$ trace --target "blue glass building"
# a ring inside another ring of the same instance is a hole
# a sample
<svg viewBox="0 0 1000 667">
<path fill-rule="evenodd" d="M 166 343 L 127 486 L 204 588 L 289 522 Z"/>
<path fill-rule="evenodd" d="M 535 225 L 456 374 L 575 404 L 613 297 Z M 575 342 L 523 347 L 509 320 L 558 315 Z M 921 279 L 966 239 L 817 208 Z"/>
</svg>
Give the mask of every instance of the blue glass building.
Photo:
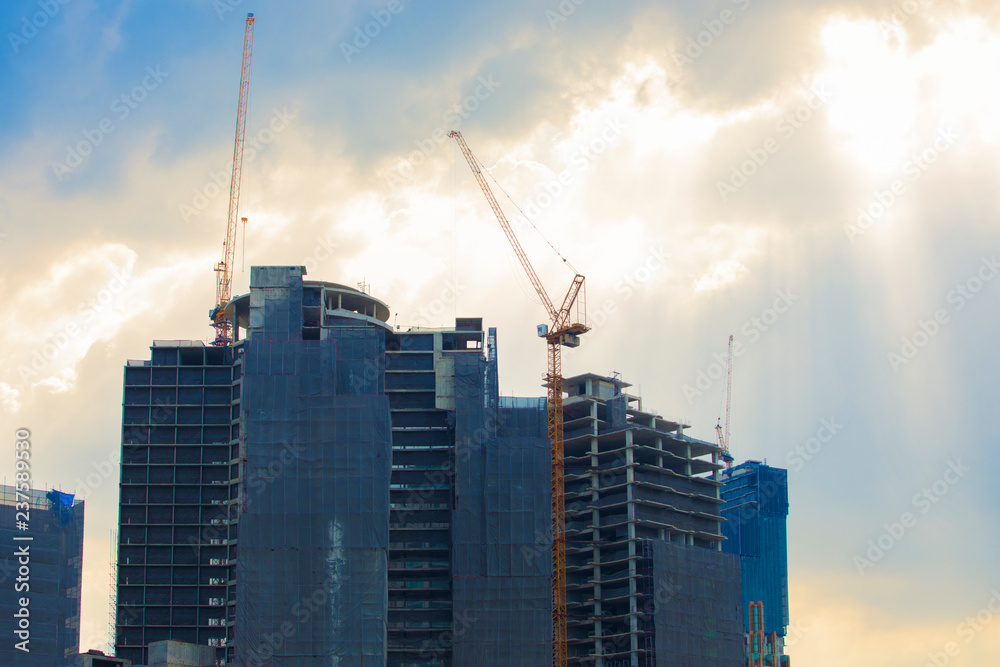
<svg viewBox="0 0 1000 667">
<path fill-rule="evenodd" d="M 723 543 L 724 551 L 740 555 L 743 599 L 744 625 L 748 631 L 747 609 L 751 601 L 763 601 L 765 635 L 776 633 L 780 643 L 786 634 L 789 621 L 787 547 L 788 484 L 787 470 L 771 467 L 758 461 L 748 461 L 723 472 L 722 513 L 726 520 L 722 527 L 726 539 Z"/>
</svg>

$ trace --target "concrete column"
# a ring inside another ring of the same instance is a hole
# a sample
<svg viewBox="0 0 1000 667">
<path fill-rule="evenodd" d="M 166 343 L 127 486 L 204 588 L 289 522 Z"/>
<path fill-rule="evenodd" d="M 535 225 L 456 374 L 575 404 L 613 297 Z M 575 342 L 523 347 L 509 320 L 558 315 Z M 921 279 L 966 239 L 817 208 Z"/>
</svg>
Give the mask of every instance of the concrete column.
<svg viewBox="0 0 1000 667">
<path fill-rule="evenodd" d="M 630 575 L 629 586 L 630 598 L 629 603 L 630 615 L 629 626 L 631 633 L 630 637 L 631 667 L 639 667 L 638 660 L 639 641 L 638 636 L 638 620 L 637 615 L 639 611 L 636 597 L 638 590 L 636 564 L 635 556 L 637 555 L 634 494 L 634 471 L 630 464 L 634 464 L 633 435 L 632 429 L 625 431 L 626 445 L 626 475 L 627 485 L 626 490 L 628 518 L 628 552 L 630 557 L 628 566 Z"/>
<path fill-rule="evenodd" d="M 598 430 L 597 422 L 593 421 L 593 436 L 590 441 L 591 485 L 591 500 L 596 505 L 600 499 L 600 482 L 598 455 L 599 450 L 597 434 Z M 597 582 L 594 586 L 595 612 L 595 635 L 599 636 L 603 634 L 603 624 L 600 619 L 603 608 L 601 602 L 602 595 L 601 584 Z M 598 509 L 593 509 L 592 514 L 592 540 L 598 545 L 600 538 L 600 514 Z M 597 402 L 592 399 L 589 403 L 589 413 L 592 418 L 597 419 Z M 593 551 L 593 562 L 601 563 L 601 551 L 599 546 L 594 546 Z M 595 653 L 599 656 L 603 653 L 603 640 L 598 638 L 595 642 Z M 596 581 L 601 581 L 601 568 L 600 564 L 595 564 L 593 571 L 593 576 Z M 605 663 L 603 657 L 598 657 L 595 663 L 595 667 L 604 667 Z"/>
</svg>

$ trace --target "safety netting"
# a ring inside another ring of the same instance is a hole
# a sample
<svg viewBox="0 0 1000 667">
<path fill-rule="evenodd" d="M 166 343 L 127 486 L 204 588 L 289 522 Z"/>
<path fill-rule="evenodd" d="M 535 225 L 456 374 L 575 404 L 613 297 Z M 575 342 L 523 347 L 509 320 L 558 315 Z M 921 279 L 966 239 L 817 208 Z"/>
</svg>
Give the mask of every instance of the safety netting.
<svg viewBox="0 0 1000 667">
<path fill-rule="evenodd" d="M 543 665 L 551 661 L 551 460 L 544 399 L 512 399 L 491 397 L 490 382 L 483 382 L 487 362 L 477 355 L 456 355 L 455 369 L 456 395 L 455 431 L 456 447 L 455 506 L 453 513 L 453 538 L 452 557 L 454 633 L 453 658 L 454 665 Z"/>
<path fill-rule="evenodd" d="M 25 501 L 24 496 L 18 496 L 14 487 L 3 486 L 0 504 L 0 540 L 5 546 L 0 562 L 0 634 L 4 638 L 0 650 L 0 664 L 12 667 L 50 667 L 67 664 L 78 651 L 82 572 L 82 557 L 85 503 L 59 491 L 29 490 Z M 17 649 L 16 645 L 25 639 L 27 652 Z M 14 634 L 18 629 L 29 632 L 25 637 Z M 22 607 L 27 610 L 26 616 L 16 617 Z M 26 513 L 28 520 L 19 526 L 17 521 L 23 521 Z M 22 598 L 27 598 L 27 606 L 20 604 Z M 19 506 L 18 502 L 27 502 L 27 508 Z"/>
<path fill-rule="evenodd" d="M 788 487 L 787 470 L 775 468 L 754 462 L 748 462 L 728 472 L 722 494 L 725 503 L 722 508 L 722 515 L 726 520 L 722 525 L 725 551 L 741 556 L 743 609 L 747 609 L 750 601 L 763 601 L 763 616 L 765 633 L 775 632 L 780 636 L 785 636 L 789 621 L 787 545 Z"/>
<path fill-rule="evenodd" d="M 324 340 L 299 340 L 295 334 L 301 323 L 301 280 L 284 288 L 277 282 L 251 291 L 251 335 L 244 345 L 242 401 L 243 417 L 242 465 L 236 595 L 236 660 L 239 665 L 277 667 L 339 666 L 344 667 L 384 665 L 386 645 L 387 569 L 391 427 L 388 397 L 384 393 L 385 331 L 376 327 L 338 327 L 324 330 Z"/>
<path fill-rule="evenodd" d="M 657 664 L 687 667 L 738 667 L 746 662 L 740 602 L 740 560 L 734 555 L 709 549 L 652 539 L 653 560 L 651 589 L 654 601 L 653 608 Z"/>
</svg>

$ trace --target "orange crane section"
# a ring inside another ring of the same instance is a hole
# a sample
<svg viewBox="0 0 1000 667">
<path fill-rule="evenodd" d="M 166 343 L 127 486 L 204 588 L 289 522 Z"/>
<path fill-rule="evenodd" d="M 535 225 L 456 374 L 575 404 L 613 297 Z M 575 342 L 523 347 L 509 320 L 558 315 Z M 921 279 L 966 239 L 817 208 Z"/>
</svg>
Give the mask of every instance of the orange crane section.
<svg viewBox="0 0 1000 667">
<path fill-rule="evenodd" d="M 585 307 L 584 276 L 576 272 L 558 311 L 550 298 L 529 260 L 483 174 L 482 166 L 472 153 L 460 132 L 452 131 L 448 136 L 456 140 L 495 215 L 530 281 L 545 307 L 551 321 L 550 326 L 542 325 L 538 328 L 539 336 L 546 338 L 548 353 L 548 365 L 545 381 L 547 397 L 548 434 L 551 444 L 552 472 L 552 620 L 553 624 L 552 663 L 554 667 L 565 667 L 567 660 L 566 540 L 565 523 L 563 397 L 563 377 L 561 367 L 561 347 L 579 347 L 579 336 L 589 330 L 585 323 Z"/>
<path fill-rule="evenodd" d="M 734 461 L 730 451 L 731 395 L 732 384 L 733 354 L 734 336 L 730 334 L 728 348 L 727 373 L 727 379 L 725 393 L 725 429 L 721 425 L 721 415 L 717 422 L 716 429 L 718 436 L 719 445 L 722 449 L 722 457 L 726 464 L 726 469 L 731 469 Z"/>
<path fill-rule="evenodd" d="M 225 240 L 223 244 L 222 259 L 215 267 L 217 275 L 217 293 L 216 306 L 209 312 L 216 334 L 213 346 L 230 346 L 233 342 L 233 322 L 229 320 L 224 310 L 232 295 L 232 282 L 235 252 L 235 246 L 238 217 L 248 92 L 250 83 L 250 71 L 254 29 L 254 15 L 250 12 L 246 18 L 243 54 L 238 107 L 229 208 Z"/>
</svg>

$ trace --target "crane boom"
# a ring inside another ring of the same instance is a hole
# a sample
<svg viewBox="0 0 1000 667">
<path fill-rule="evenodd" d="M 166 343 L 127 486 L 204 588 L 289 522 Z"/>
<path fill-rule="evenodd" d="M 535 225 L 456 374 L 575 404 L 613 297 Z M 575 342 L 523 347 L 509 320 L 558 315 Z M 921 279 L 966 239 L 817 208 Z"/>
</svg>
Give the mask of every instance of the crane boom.
<svg viewBox="0 0 1000 667">
<path fill-rule="evenodd" d="M 448 136 L 456 140 L 496 217 L 550 317 L 552 327 L 538 333 L 546 338 L 548 353 L 548 367 L 546 375 L 548 435 L 551 443 L 552 527 L 552 620 L 553 624 L 552 663 L 554 667 L 565 667 L 567 660 L 566 536 L 565 527 L 563 380 L 561 365 L 561 346 L 575 347 L 579 344 L 578 336 L 590 330 L 585 323 L 585 312 L 579 317 L 583 300 L 579 298 L 584 289 L 585 276 L 576 273 L 558 311 L 555 307 L 529 260 L 483 174 L 481 166 L 458 131 L 451 131 Z M 578 317 L 575 323 L 572 317 L 576 306 Z"/>
<path fill-rule="evenodd" d="M 217 274 L 217 294 L 216 305 L 210 313 L 216 333 L 213 345 L 220 346 L 232 345 L 234 324 L 225 313 L 225 308 L 231 298 L 237 224 L 239 217 L 239 205 L 247 104 L 250 81 L 250 73 L 254 28 L 254 15 L 250 12 L 246 18 L 236 129 L 233 159 L 233 166 L 226 234 L 223 245 L 222 260 L 214 267 Z"/>
<path fill-rule="evenodd" d="M 455 139 L 468 163 L 501 226 L 531 283 L 541 299 L 553 323 L 558 320 L 558 313 L 553 304 L 523 249 L 503 211 L 492 192 L 483 174 L 478 161 L 469 148 L 460 132 L 452 131 L 448 136 Z"/>
<path fill-rule="evenodd" d="M 727 377 L 725 393 L 725 424 L 724 431 L 721 425 L 721 415 L 716 426 L 720 446 L 722 449 L 722 457 L 728 469 L 732 468 L 734 459 L 730 451 L 730 434 L 732 378 L 733 362 L 734 356 L 733 352 L 734 336 L 730 335 L 728 344 Z"/>
</svg>

